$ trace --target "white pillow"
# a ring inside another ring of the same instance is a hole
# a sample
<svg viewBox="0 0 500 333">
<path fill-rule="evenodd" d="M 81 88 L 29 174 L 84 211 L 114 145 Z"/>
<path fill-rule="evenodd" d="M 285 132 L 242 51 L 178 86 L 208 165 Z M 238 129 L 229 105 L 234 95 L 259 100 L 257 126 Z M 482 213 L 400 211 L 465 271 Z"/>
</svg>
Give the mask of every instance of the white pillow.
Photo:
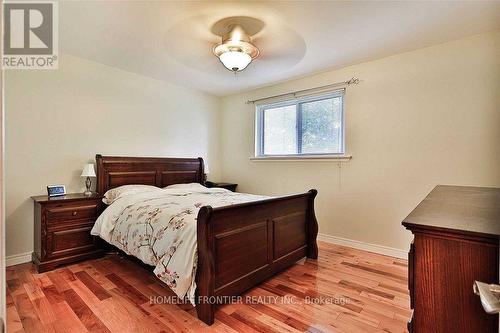
<svg viewBox="0 0 500 333">
<path fill-rule="evenodd" d="M 127 195 L 141 193 L 156 191 L 162 190 L 156 186 L 146 185 L 124 185 L 109 190 L 104 194 L 104 198 L 102 200 L 105 204 L 110 205 L 119 198 Z"/>
<path fill-rule="evenodd" d="M 176 184 L 170 185 L 164 188 L 165 189 L 174 189 L 193 190 L 205 190 L 208 188 L 198 183 L 186 183 L 182 184 Z"/>
</svg>

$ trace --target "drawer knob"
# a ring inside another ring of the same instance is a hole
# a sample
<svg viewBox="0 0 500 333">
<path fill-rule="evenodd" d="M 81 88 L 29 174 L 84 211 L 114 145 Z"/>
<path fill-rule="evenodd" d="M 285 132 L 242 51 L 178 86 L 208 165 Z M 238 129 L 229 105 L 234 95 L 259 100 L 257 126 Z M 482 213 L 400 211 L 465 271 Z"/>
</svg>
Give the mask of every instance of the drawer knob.
<svg viewBox="0 0 500 333">
<path fill-rule="evenodd" d="M 75 211 L 71 214 L 74 216 L 78 215 L 77 214 L 77 211 Z"/>
</svg>

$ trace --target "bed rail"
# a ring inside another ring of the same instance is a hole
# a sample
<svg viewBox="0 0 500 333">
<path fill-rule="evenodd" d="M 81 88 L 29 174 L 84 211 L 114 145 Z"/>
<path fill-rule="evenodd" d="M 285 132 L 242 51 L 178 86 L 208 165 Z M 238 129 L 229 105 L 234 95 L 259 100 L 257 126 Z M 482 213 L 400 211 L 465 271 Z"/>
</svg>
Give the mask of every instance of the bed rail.
<svg viewBox="0 0 500 333">
<path fill-rule="evenodd" d="M 214 306 L 227 297 L 239 295 L 301 259 L 305 257 L 317 259 L 318 250 L 316 241 L 318 230 L 314 209 L 314 200 L 318 192 L 314 189 L 305 193 L 279 197 L 215 208 L 203 206 L 198 213 L 197 226 L 198 257 L 196 306 L 199 319 L 210 325 L 214 322 Z"/>
</svg>

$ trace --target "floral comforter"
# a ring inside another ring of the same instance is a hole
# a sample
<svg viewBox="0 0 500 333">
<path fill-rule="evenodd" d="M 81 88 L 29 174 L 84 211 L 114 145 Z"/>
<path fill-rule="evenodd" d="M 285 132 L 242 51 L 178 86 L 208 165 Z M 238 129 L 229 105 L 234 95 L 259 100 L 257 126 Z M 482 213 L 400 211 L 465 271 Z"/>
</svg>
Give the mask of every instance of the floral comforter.
<svg viewBox="0 0 500 333">
<path fill-rule="evenodd" d="M 266 197 L 248 194 L 236 193 L 220 188 L 195 188 L 191 189 L 158 189 L 158 191 L 128 195 L 118 199 L 109 206 L 98 218 L 90 234 L 98 236 L 127 253 L 136 257 L 145 263 L 155 267 L 154 272 L 158 278 L 164 282 L 181 298 L 186 298 L 193 302 L 196 285 L 195 280 L 197 261 L 197 215 L 200 207 L 207 205 L 217 207 L 264 199 Z"/>
</svg>

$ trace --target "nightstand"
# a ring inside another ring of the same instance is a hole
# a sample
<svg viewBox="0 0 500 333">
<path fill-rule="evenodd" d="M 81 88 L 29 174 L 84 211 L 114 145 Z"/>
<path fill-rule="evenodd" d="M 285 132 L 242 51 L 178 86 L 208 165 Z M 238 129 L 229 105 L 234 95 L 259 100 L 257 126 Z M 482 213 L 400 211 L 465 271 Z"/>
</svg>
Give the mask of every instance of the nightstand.
<svg viewBox="0 0 500 333">
<path fill-rule="evenodd" d="M 102 196 L 95 194 L 88 196 L 81 194 L 69 194 L 59 197 L 37 196 L 31 197 L 34 201 L 34 251 L 32 255 L 32 260 L 39 273 L 50 270 L 62 265 L 80 260 L 100 257 L 104 252 L 97 244 L 97 238 L 91 235 L 90 232 L 96 220 L 103 208 Z"/>
<path fill-rule="evenodd" d="M 224 188 L 231 191 L 235 192 L 236 188 L 238 184 L 233 183 L 215 182 L 207 181 L 205 184 L 206 187 L 211 188 L 215 187 L 218 188 Z"/>
</svg>

